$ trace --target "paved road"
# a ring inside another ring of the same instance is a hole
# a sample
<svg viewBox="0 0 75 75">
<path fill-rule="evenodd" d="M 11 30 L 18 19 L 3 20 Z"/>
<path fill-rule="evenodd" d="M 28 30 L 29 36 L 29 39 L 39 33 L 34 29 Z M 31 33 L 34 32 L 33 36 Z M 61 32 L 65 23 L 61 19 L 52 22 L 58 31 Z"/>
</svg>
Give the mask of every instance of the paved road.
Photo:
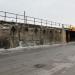
<svg viewBox="0 0 75 75">
<path fill-rule="evenodd" d="M 0 54 L 0 75 L 75 75 L 75 44 L 73 43 L 74 44 L 70 44 L 62 46 L 55 47 L 41 48 L 34 49 L 30 50 L 32 49 L 24 50 L 20 51 L 16 53 L 15 51 L 15 53 L 11 52 L 7 52 Z"/>
</svg>

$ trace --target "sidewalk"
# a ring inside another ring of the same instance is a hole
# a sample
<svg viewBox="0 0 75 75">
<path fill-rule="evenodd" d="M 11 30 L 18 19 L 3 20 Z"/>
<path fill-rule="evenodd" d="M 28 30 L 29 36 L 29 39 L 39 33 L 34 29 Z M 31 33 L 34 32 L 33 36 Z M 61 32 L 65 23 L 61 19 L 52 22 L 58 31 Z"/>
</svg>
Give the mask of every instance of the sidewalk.
<svg viewBox="0 0 75 75">
<path fill-rule="evenodd" d="M 41 48 L 54 47 L 63 45 L 67 45 L 65 44 L 53 44 L 51 45 L 44 45 L 34 46 L 22 47 L 20 46 L 15 48 L 5 49 L 1 48 L 3 49 L 0 49 L 0 53 L 4 53 L 11 52 L 18 52 L 24 50 L 29 50 Z"/>
</svg>

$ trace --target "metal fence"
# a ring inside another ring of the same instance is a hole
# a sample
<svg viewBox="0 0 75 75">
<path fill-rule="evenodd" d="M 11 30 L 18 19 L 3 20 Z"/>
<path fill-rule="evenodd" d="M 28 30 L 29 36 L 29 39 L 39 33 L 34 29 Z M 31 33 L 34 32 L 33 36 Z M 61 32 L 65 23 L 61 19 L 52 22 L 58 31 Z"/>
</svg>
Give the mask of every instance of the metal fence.
<svg viewBox="0 0 75 75">
<path fill-rule="evenodd" d="M 51 27 L 62 28 L 62 24 L 64 27 L 65 28 L 67 28 L 71 25 L 63 24 L 55 22 L 42 19 L 32 17 L 28 16 L 25 15 L 25 11 L 23 15 L 13 13 L 2 11 L 0 11 L 0 20 L 11 22 L 21 23 L 30 24 L 38 25 Z"/>
<path fill-rule="evenodd" d="M 38 29 L 38 33 L 36 35 L 35 30 L 37 28 L 33 29 L 33 32 L 31 28 L 31 30 L 29 30 L 29 32 L 24 33 L 20 32 L 20 29 L 16 30 L 19 31 L 15 34 L 14 35 L 15 29 L 12 29 L 11 27 L 11 31 L 13 32 L 9 32 L 12 34 L 8 35 L 11 37 L 8 37 L 8 38 L 10 42 L 11 47 L 17 46 L 21 43 L 19 42 L 23 42 L 25 46 L 34 45 L 47 44 L 51 44 L 59 42 L 61 42 L 61 37 L 60 33 L 61 35 L 61 31 L 62 30 L 58 29 L 57 33 L 55 29 L 52 31 L 53 30 L 43 29 L 42 28 Z M 55 22 L 42 19 L 32 17 L 28 16 L 26 16 L 25 11 L 23 15 L 13 13 L 2 11 L 0 11 L 0 21 L 4 21 L 8 22 L 12 23 L 10 22 L 15 22 L 15 24 L 19 23 L 30 24 L 35 25 L 46 26 L 47 29 L 47 27 L 62 28 L 64 31 L 64 28 L 68 28 L 69 25 L 59 23 Z M 27 34 L 30 32 L 31 32 L 31 34 Z"/>
</svg>

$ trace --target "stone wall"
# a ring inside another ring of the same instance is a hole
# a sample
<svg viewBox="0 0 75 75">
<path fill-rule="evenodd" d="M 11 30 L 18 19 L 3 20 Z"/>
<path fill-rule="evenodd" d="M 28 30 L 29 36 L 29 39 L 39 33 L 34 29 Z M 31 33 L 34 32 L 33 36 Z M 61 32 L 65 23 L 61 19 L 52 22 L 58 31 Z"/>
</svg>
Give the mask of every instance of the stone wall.
<svg viewBox="0 0 75 75">
<path fill-rule="evenodd" d="M 0 48 L 9 48 L 10 46 L 10 31 L 7 29 L 0 29 Z"/>
<path fill-rule="evenodd" d="M 57 43 L 61 43 L 62 41 L 62 30 L 61 29 L 53 28 L 47 28 L 41 27 L 43 28 L 35 27 L 24 27 L 19 30 L 18 27 L 14 35 L 14 42 L 15 46 L 18 46 L 20 41 L 21 41 L 23 46 L 27 46 L 40 45 L 50 44 Z M 13 37 L 11 37 L 12 42 L 13 41 Z M 12 36 L 12 35 L 11 34 L 11 36 Z"/>
<path fill-rule="evenodd" d="M 8 45 L 10 49 L 10 47 L 16 47 L 20 45 L 20 42 L 22 46 L 27 46 L 40 45 L 44 45 L 56 43 L 61 43 L 62 41 L 62 33 L 63 35 L 62 30 L 63 29 L 55 28 L 46 27 L 42 26 L 43 27 L 36 25 L 37 26 L 31 25 L 27 25 L 19 24 L 21 25 L 18 24 L 17 26 L 13 25 L 10 24 L 9 27 L 9 29 L 0 29 L 0 41 L 3 39 L 5 42 L 7 39 L 8 43 L 6 46 L 8 49 Z M 12 27 L 16 28 L 15 29 L 13 33 Z"/>
</svg>

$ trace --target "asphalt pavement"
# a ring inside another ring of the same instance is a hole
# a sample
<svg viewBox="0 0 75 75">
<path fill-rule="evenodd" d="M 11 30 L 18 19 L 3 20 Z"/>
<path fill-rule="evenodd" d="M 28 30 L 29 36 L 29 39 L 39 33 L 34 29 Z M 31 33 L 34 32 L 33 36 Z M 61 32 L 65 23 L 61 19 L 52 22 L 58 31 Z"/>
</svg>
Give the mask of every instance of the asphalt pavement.
<svg viewBox="0 0 75 75">
<path fill-rule="evenodd" d="M 48 47 L 50 46 L 46 47 L 30 48 L 17 51 L 10 51 L 8 50 L 2 53 L 0 53 L 0 75 L 75 75 L 75 43 L 72 43 L 70 44 L 57 46 L 53 47 Z"/>
</svg>

